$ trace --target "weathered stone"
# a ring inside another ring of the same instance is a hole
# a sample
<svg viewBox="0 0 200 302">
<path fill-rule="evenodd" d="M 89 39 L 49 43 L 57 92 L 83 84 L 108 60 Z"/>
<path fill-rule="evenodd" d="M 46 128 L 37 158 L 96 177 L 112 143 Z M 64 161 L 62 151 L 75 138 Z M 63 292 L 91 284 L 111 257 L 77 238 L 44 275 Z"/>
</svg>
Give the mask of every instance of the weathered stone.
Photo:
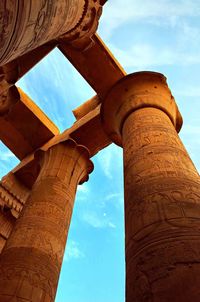
<svg viewBox="0 0 200 302">
<path fill-rule="evenodd" d="M 85 35 L 91 36 L 96 30 L 101 11 L 101 6 L 99 0 L 74 0 L 45 1 L 39 0 L 38 1 L 32 0 L 27 1 L 21 0 L 18 1 L 4 0 L 0 2 L 0 25 L 1 29 L 0 38 L 0 65 L 2 65 L 47 42 L 55 39 L 64 34 L 67 41 L 73 41 L 82 40 Z"/>
<path fill-rule="evenodd" d="M 4 65 L 0 68 L 0 75 L 5 81 L 11 85 L 14 84 L 22 77 L 33 67 L 41 60 L 50 52 L 54 49 L 56 45 L 56 41 L 52 41 L 33 50 L 27 53 Z M 0 90 L 1 92 L 2 88 L 0 85 Z"/>
<path fill-rule="evenodd" d="M 130 75 L 120 81 L 113 87 L 104 101 L 102 109 L 102 118 L 104 127 L 111 139 L 123 147 L 124 155 L 125 212 L 126 254 L 126 302 L 141 301 L 165 302 L 170 301 L 178 302 L 199 301 L 200 293 L 199 285 L 200 281 L 200 181 L 198 173 L 176 132 L 181 127 L 182 119 L 163 75 L 151 72 L 143 72 Z"/>
<path fill-rule="evenodd" d="M 54 136 L 49 142 L 42 146 L 42 150 L 46 151 L 52 146 L 64 140 L 71 138 L 83 145 L 88 149 L 91 157 L 93 156 L 111 143 L 111 141 L 103 130 L 102 127 L 100 117 L 100 109 L 101 105 L 98 105 L 95 109 L 90 112 L 75 122 L 72 127 L 69 128 L 59 135 Z M 32 187 L 38 175 L 38 165 L 34 158 L 34 152 L 23 159 L 18 166 L 13 169 L 13 173 L 20 179 L 20 181 L 30 188 Z"/>
<path fill-rule="evenodd" d="M 54 146 L 45 152 L 41 151 L 37 153 L 41 166 L 41 170 L 32 190 L 29 198 L 21 216 L 17 221 L 16 225 L 3 250 L 0 260 L 0 302 L 15 301 L 26 301 L 35 302 L 54 301 L 67 235 L 72 213 L 76 189 L 78 184 L 87 180 L 89 174 L 93 168 L 87 149 L 85 147 L 78 145 L 73 140 L 69 140 Z"/>
<path fill-rule="evenodd" d="M 0 183 L 0 254 L 3 249 L 13 229 L 16 220 L 19 216 L 27 199 L 28 199 L 30 192 L 27 188 L 20 183 L 12 173 L 10 173 L 3 177 Z"/>
<path fill-rule="evenodd" d="M 122 67 L 112 54 L 105 44 L 96 33 L 92 38 L 93 43 L 87 48 L 83 51 L 75 48 L 64 40 L 60 39 L 58 47 L 67 58 L 75 67 L 97 93 L 100 100 L 104 97 L 110 88 L 120 79 L 124 77 L 126 73 Z"/>
<path fill-rule="evenodd" d="M 4 84 L 5 88 L 0 95 L 0 138 L 5 145 L 20 159 L 23 159 L 27 154 L 34 152 L 38 148 L 48 141 L 55 135 L 59 133 L 58 129 L 55 125 L 43 112 L 22 90 L 13 85 L 10 88 L 6 81 Z"/>
</svg>

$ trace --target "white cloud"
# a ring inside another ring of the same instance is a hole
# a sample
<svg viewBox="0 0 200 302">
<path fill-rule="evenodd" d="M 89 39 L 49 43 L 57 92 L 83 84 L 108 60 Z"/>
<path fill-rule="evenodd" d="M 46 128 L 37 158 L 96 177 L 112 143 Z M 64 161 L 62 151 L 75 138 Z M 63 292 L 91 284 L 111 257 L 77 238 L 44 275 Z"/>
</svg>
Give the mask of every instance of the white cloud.
<svg viewBox="0 0 200 302">
<path fill-rule="evenodd" d="M 146 70 L 165 65 L 175 66 L 179 65 L 186 66 L 200 63 L 200 35 L 199 28 L 189 17 L 200 17 L 200 2 L 192 0 L 179 0 L 175 1 L 169 0 L 146 0 L 142 1 L 136 0 L 117 0 L 113 1 L 111 0 L 105 5 L 104 12 L 101 19 L 99 30 L 100 34 L 117 59 L 126 70 L 128 68 L 136 70 Z M 147 36 L 153 42 L 145 41 L 143 34 L 140 38 L 135 30 L 135 26 L 139 29 L 139 24 L 145 24 L 148 26 L 154 25 L 159 26 L 160 33 L 158 38 L 156 30 L 152 28 L 155 32 L 155 36 L 148 36 L 148 29 Z M 119 46 L 119 41 L 124 39 L 129 42 L 125 49 L 123 43 Z M 122 31 L 124 36 L 122 38 L 119 28 L 126 25 L 126 31 Z M 132 28 L 132 36 L 135 32 L 137 38 L 132 38 L 130 28 Z M 167 28 L 168 34 L 163 30 L 163 26 Z M 111 34 L 115 38 L 111 43 Z M 166 37 L 164 41 L 161 37 Z"/>
<path fill-rule="evenodd" d="M 83 183 L 82 185 L 78 185 L 77 191 L 84 194 L 88 194 L 90 191 L 90 189 L 88 183 Z"/>
<path fill-rule="evenodd" d="M 188 54 L 188 51 L 178 47 L 175 49 L 171 46 L 166 47 L 166 44 L 158 49 L 155 44 L 151 44 L 139 42 L 133 45 L 125 50 L 110 43 L 108 43 L 109 48 L 117 59 L 125 69 L 130 68 L 135 70 L 143 70 L 155 67 L 168 65 L 173 66 L 181 65 L 182 66 L 188 66 L 192 64 L 200 64 L 200 48 L 196 49 L 192 52 Z M 192 93 L 199 93 L 199 89 L 195 89 L 197 90 Z"/>
<path fill-rule="evenodd" d="M 100 166 L 104 173 L 107 178 L 112 179 L 115 177 L 116 177 L 115 170 L 120 168 L 122 164 L 122 149 L 117 146 L 113 144 L 110 145 L 110 146 L 101 151 L 101 153 L 99 153 L 97 157 L 99 162 Z"/>
<path fill-rule="evenodd" d="M 84 211 L 84 213 L 82 215 L 81 219 L 85 222 L 91 226 L 95 228 L 114 228 L 116 227 L 114 223 L 110 220 L 106 213 L 101 214 L 97 214 L 97 211 L 94 212 L 90 211 Z"/>
<path fill-rule="evenodd" d="M 146 23 L 153 23 L 159 25 L 167 24 L 173 26 L 179 22 L 179 19 L 183 17 L 200 16 L 200 5 L 199 1 L 185 0 L 150 0 L 152 1 L 146 0 L 141 1 L 137 0 L 111 0 L 105 5 L 103 14 L 101 19 L 102 27 L 100 24 L 100 32 L 105 33 L 105 36 L 109 37 L 118 27 L 129 22 L 135 22 L 142 21 Z"/>
<path fill-rule="evenodd" d="M 16 84 L 23 89 L 30 97 L 48 116 L 57 126 L 62 131 L 71 126 L 75 119 L 72 113 L 72 110 L 92 97 L 95 93 L 89 85 L 67 59 L 58 49 L 55 49 L 39 63 L 26 75 Z"/>
<path fill-rule="evenodd" d="M 14 154 L 10 151 L 9 150 L 7 151 L 1 151 L 1 160 L 5 161 L 9 161 L 15 158 L 16 158 Z"/>
<path fill-rule="evenodd" d="M 114 199 L 120 196 L 122 194 L 118 193 L 111 193 L 107 195 L 105 199 L 107 201 Z"/>
<path fill-rule="evenodd" d="M 7 174 L 10 170 L 16 166 L 19 161 L 13 153 L 0 141 L 0 178 Z"/>
<path fill-rule="evenodd" d="M 67 242 L 67 244 L 64 256 L 64 261 L 68 261 L 72 259 L 78 259 L 83 258 L 85 257 L 84 253 L 80 250 L 79 244 L 75 241 L 71 240 Z"/>
</svg>

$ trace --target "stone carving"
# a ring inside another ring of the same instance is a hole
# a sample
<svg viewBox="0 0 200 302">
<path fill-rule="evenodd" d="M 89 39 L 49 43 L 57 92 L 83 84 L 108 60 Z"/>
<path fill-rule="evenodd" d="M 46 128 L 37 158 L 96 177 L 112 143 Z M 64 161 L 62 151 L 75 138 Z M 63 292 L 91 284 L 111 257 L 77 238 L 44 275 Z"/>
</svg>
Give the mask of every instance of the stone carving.
<svg viewBox="0 0 200 302">
<path fill-rule="evenodd" d="M 1 30 L 0 37 L 0 50 L 0 66 L 43 44 L 51 40 L 53 40 L 66 33 L 70 40 L 81 38 L 86 34 L 92 35 L 96 31 L 99 15 L 100 17 L 101 7 L 99 1 L 93 0 L 61 0 L 57 1 L 41 0 L 36 1 L 32 0 L 27 1 L 23 0 L 2 0 L 0 6 L 0 26 Z"/>
<path fill-rule="evenodd" d="M 29 190 L 24 187 L 15 177 L 12 173 L 7 174 L 9 175 L 4 176 L 0 183 L 0 253 L 1 253 L 10 235 L 15 223 L 16 218 L 18 218 L 29 195 Z"/>
<path fill-rule="evenodd" d="M 14 226 L 15 221 L 15 217 L 11 214 L 11 212 L 6 209 L 4 205 L 3 209 L 1 206 L 0 215 L 0 253 L 1 253 L 5 245 L 7 240 L 9 237 L 12 230 Z"/>
<path fill-rule="evenodd" d="M 11 86 L 8 82 L 3 79 L 0 82 L 0 117 L 7 113 L 15 103 L 19 100 L 20 96 L 16 87 L 17 86 Z"/>
<path fill-rule="evenodd" d="M 162 75 L 149 72 L 143 72 L 130 75 L 117 83 L 111 90 L 105 99 L 102 106 L 102 120 L 105 130 L 112 140 L 123 147 L 124 154 L 125 210 L 126 252 L 126 302 L 136 301 L 140 302 L 149 301 L 159 302 L 170 301 L 199 301 L 200 292 L 199 288 L 200 276 L 200 184 L 199 175 L 176 132 L 180 130 L 181 118 L 179 111 Z"/>
<path fill-rule="evenodd" d="M 18 218 L 19 215 L 23 208 L 23 206 L 28 198 L 30 193 L 30 191 L 18 181 L 16 177 L 11 173 L 9 173 L 9 174 L 3 177 L 0 183 L 0 197 L 2 210 L 3 212 L 4 208 L 9 209 L 14 217 Z"/>
<path fill-rule="evenodd" d="M 85 147 L 78 145 L 72 140 L 70 140 L 55 145 L 46 152 L 40 151 L 36 152 L 35 157 L 40 162 L 41 168 L 39 175 L 33 187 L 26 206 L 17 222 L 15 227 L 1 255 L 0 262 L 0 301 L 4 302 L 11 297 L 13 300 L 17 297 L 23 300 L 34 302 L 54 301 L 67 235 L 72 213 L 75 194 L 77 185 L 87 180 L 88 174 L 92 171 L 93 167 L 92 163 L 89 159 L 89 155 L 88 151 Z"/>
<path fill-rule="evenodd" d="M 98 22 L 102 12 L 101 1 L 99 0 L 94 0 L 90 1 L 86 1 L 85 6 L 85 14 L 78 26 L 73 30 L 66 34 L 60 37 L 62 41 L 66 41 L 66 42 L 71 44 L 74 47 L 78 49 L 84 49 L 90 47 L 91 44 L 93 44 L 92 37 L 93 35 L 96 31 L 98 26 Z"/>
</svg>

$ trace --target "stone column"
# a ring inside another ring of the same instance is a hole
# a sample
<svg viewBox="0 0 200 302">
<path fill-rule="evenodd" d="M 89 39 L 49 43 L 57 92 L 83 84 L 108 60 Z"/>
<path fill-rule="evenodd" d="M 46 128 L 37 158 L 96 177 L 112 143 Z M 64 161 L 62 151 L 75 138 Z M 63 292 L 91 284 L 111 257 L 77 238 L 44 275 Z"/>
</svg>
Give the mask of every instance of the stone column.
<svg viewBox="0 0 200 302">
<path fill-rule="evenodd" d="M 105 130 L 113 141 L 123 147 L 124 155 L 125 217 L 126 271 L 126 302 L 187 302 L 191 301 L 196 302 L 200 301 L 200 182 L 199 175 L 181 141 L 177 134 L 180 129 L 182 121 L 179 111 L 168 87 L 165 78 L 162 74 L 151 72 L 139 72 L 125 77 L 114 86 L 105 98 L 102 109 L 102 120 Z"/>
<path fill-rule="evenodd" d="M 0 262 L 0 302 L 14 302 L 18 301 L 37 302 L 53 302 L 55 297 L 58 280 L 62 262 L 67 235 L 71 218 L 76 189 L 78 184 L 82 183 L 88 179 L 88 174 L 92 171 L 93 167 L 92 163 L 89 159 L 89 155 L 87 149 L 81 145 L 77 145 L 73 140 L 68 140 L 52 147 L 47 151 L 39 155 L 41 163 L 41 170 L 24 209 L 1 255 Z"/>
<path fill-rule="evenodd" d="M 101 0 L 59 0 L 55 1 L 45 0 L 0 0 L 0 26 L 1 30 L 0 35 L 0 66 L 46 43 L 59 37 L 65 33 L 65 39 L 71 41 L 81 39 L 86 35 L 91 36 L 95 33 L 98 24 L 98 20 L 101 14 Z"/>
</svg>

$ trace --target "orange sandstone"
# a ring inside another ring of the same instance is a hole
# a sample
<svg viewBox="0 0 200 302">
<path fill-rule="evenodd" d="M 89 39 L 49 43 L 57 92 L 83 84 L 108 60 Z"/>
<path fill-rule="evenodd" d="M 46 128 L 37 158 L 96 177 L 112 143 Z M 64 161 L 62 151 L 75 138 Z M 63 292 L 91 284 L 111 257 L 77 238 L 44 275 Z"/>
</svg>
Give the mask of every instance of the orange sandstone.
<svg viewBox="0 0 200 302">
<path fill-rule="evenodd" d="M 178 302 L 199 301 L 200 293 L 200 219 L 200 179 L 197 171 L 177 134 L 180 129 L 182 121 L 180 114 L 163 75 L 151 72 L 141 72 L 127 76 L 116 84 L 110 91 L 104 101 L 102 111 L 102 120 L 105 129 L 112 140 L 123 147 L 124 167 L 125 202 L 126 270 L 126 302 L 140 301 L 165 302 L 169 301 Z"/>
<path fill-rule="evenodd" d="M 41 169 L 40 173 L 33 187 L 26 205 L 21 216 L 17 221 L 16 225 L 3 250 L 0 260 L 0 302 L 16 301 L 45 302 L 53 302 L 55 297 L 64 251 L 69 226 L 71 218 L 76 190 L 79 183 L 82 183 L 88 179 L 88 174 L 92 171 L 93 167 L 86 148 L 76 144 L 73 140 L 69 140 L 54 146 L 44 153 L 41 150 L 38 155 L 40 161 Z"/>
</svg>

